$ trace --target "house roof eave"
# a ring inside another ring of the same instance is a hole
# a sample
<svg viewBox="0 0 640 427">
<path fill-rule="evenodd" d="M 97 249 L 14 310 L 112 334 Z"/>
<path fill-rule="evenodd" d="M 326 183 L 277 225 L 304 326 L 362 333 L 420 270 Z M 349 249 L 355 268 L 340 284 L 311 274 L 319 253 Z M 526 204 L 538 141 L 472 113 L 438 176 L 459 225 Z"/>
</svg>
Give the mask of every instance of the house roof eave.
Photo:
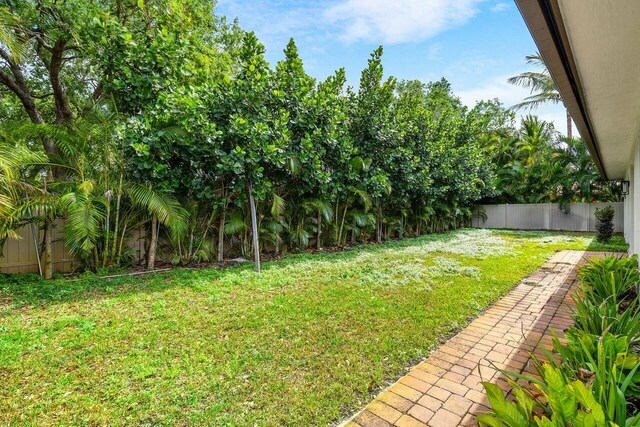
<svg viewBox="0 0 640 427">
<path fill-rule="evenodd" d="M 584 94 L 563 22 L 557 0 L 515 0 L 517 6 L 562 97 L 565 105 L 603 178 L 608 179 L 607 173 L 603 164 L 600 148 L 593 129 L 592 121 L 590 120 Z"/>
</svg>

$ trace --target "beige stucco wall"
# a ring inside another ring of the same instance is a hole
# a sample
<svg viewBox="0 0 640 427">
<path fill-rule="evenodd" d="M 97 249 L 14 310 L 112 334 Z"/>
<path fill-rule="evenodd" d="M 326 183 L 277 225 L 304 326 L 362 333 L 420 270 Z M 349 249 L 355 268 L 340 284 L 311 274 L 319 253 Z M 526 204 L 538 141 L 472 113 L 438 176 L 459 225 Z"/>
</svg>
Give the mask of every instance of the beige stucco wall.
<svg viewBox="0 0 640 427">
<path fill-rule="evenodd" d="M 630 197 L 627 198 L 629 204 L 632 211 L 631 231 L 629 235 L 630 251 L 631 253 L 636 254 L 640 253 L 640 214 L 640 208 L 637 204 L 640 203 L 640 147 L 637 143 L 635 144 L 631 158 L 631 177 L 630 181 L 631 185 L 630 192 Z"/>
<path fill-rule="evenodd" d="M 633 174 L 634 169 L 633 164 L 630 164 L 627 169 L 624 179 L 630 181 L 629 195 L 625 196 L 624 203 L 625 220 L 624 229 L 624 236 L 630 247 L 630 251 L 633 252 L 634 248 L 634 200 L 634 195 Z"/>
</svg>

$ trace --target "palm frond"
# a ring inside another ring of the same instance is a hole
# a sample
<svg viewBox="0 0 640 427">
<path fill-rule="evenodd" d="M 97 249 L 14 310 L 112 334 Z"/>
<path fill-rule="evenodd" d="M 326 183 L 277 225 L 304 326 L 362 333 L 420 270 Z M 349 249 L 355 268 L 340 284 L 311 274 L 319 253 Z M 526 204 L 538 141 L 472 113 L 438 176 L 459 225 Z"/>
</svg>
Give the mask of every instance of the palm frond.
<svg viewBox="0 0 640 427">
<path fill-rule="evenodd" d="M 17 169 L 25 166 L 37 164 L 42 164 L 46 163 L 48 159 L 44 153 L 35 151 L 26 146 L 19 144 L 0 143 L 0 169 L 4 170 L 13 169 Z"/>
<path fill-rule="evenodd" d="M 333 208 L 331 204 L 328 202 L 324 200 L 318 199 L 317 198 L 315 204 L 317 209 L 320 213 L 322 217 L 326 222 L 330 222 L 333 220 L 334 214 Z"/>
<path fill-rule="evenodd" d="M 275 193 L 273 193 L 272 196 L 273 199 L 271 209 L 271 213 L 272 217 L 276 219 L 280 219 L 286 210 L 286 202 L 282 197 Z"/>
<path fill-rule="evenodd" d="M 554 85 L 550 87 L 551 78 L 549 74 L 545 72 L 524 72 L 520 74 L 509 78 L 508 77 L 507 83 L 519 86 L 529 89 L 533 92 L 537 90 L 542 91 L 547 91 L 550 89 L 554 89 Z"/>
<path fill-rule="evenodd" d="M 167 193 L 155 190 L 149 186 L 145 186 L 140 184 L 130 184 L 125 188 L 125 192 L 131 200 L 133 204 L 144 209 L 152 215 L 156 216 L 161 224 L 165 225 L 173 232 L 179 233 L 184 231 L 188 222 L 188 213 L 180 204 L 176 198 Z"/>
<path fill-rule="evenodd" d="M 354 210 L 352 210 L 349 214 L 349 215 L 353 222 L 357 227 L 362 228 L 368 225 L 370 225 L 370 216 L 365 213 L 365 212 Z"/>
<path fill-rule="evenodd" d="M 539 52 L 535 52 L 534 54 L 527 55 L 525 58 L 527 63 L 535 66 L 542 67 L 546 67 L 544 60 Z"/>
<path fill-rule="evenodd" d="M 563 101 L 559 94 L 540 93 L 525 98 L 523 102 L 514 105 L 510 108 L 515 111 L 522 110 L 530 110 L 535 109 L 545 104 L 550 103 L 556 104 L 563 103 Z"/>
<path fill-rule="evenodd" d="M 225 234 L 229 235 L 238 234 L 244 232 L 247 226 L 245 222 L 244 217 L 241 213 L 236 211 L 231 213 L 231 215 L 227 219 L 224 226 L 224 230 Z"/>
<path fill-rule="evenodd" d="M 276 235 L 281 233 L 285 230 L 285 226 L 282 222 L 274 220 L 268 220 L 261 223 L 261 229 L 263 229 L 267 231 L 272 234 Z"/>
<path fill-rule="evenodd" d="M 526 57 L 528 64 L 534 65 L 542 68 L 542 71 L 528 71 L 512 77 L 507 80 L 508 83 L 529 89 L 531 94 L 522 102 L 511 107 L 512 110 L 534 109 L 546 103 L 562 103 L 563 101 L 557 88 L 540 54 L 537 53 Z"/>
<path fill-rule="evenodd" d="M 296 175 L 300 172 L 302 165 L 302 164 L 299 157 L 297 156 L 290 156 L 287 160 L 287 162 L 289 169 L 292 174 Z"/>
<path fill-rule="evenodd" d="M 359 198 L 365 209 L 365 213 L 367 211 L 371 208 L 372 204 L 372 200 L 370 194 L 365 191 L 354 186 L 350 186 L 349 189 L 351 192 Z"/>
<path fill-rule="evenodd" d="M 96 197 L 84 192 L 77 193 L 69 193 L 62 196 L 61 201 L 62 208 L 66 214 L 66 219 L 64 233 L 66 245 L 72 254 L 76 254 L 81 253 L 88 256 L 93 251 L 100 236 L 100 223 L 105 219 L 105 206 L 106 202 L 104 198 L 100 196 Z"/>
<path fill-rule="evenodd" d="M 9 9 L 5 7 L 0 7 L 0 44 L 4 45 L 12 56 L 13 61 L 18 63 L 22 62 L 27 55 L 27 47 L 15 33 L 15 29 L 19 24 L 18 17 L 11 13 Z"/>
<path fill-rule="evenodd" d="M 326 222 L 332 222 L 334 214 L 332 204 L 322 199 L 315 198 L 305 200 L 302 205 L 304 210 L 309 214 L 313 212 L 319 212 L 322 218 Z"/>
<path fill-rule="evenodd" d="M 360 156 L 356 156 L 351 159 L 351 165 L 353 169 L 357 172 L 362 172 L 368 170 L 372 162 L 371 159 L 364 159 Z"/>
</svg>

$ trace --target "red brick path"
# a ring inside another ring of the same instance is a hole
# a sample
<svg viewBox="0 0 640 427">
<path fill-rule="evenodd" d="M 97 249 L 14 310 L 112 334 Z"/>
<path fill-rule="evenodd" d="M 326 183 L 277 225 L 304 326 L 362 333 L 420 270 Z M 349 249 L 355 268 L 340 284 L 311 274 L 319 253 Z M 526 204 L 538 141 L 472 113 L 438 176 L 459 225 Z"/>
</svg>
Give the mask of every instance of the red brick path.
<svg viewBox="0 0 640 427">
<path fill-rule="evenodd" d="M 587 257 L 603 255 L 601 253 L 578 251 L 563 251 L 557 253 L 533 274 L 522 281 L 509 293 L 468 326 L 395 383 L 377 396 L 368 406 L 343 423 L 343 427 L 432 426 L 475 426 L 474 415 L 487 409 L 486 396 L 479 381 L 492 381 L 508 391 L 508 384 L 500 373 L 493 366 L 503 369 L 520 372 L 530 369 L 530 353 L 541 344 L 548 347 L 551 343 L 551 329 L 561 332 L 573 323 L 570 318 L 570 300 L 569 291 L 575 284 L 577 266 Z"/>
</svg>

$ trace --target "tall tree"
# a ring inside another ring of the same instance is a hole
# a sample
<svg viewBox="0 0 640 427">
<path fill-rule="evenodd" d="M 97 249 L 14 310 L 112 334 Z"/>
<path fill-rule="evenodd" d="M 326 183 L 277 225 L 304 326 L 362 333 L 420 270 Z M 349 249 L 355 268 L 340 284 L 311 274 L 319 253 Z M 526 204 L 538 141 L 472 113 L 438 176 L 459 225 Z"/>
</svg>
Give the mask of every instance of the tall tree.
<svg viewBox="0 0 640 427">
<path fill-rule="evenodd" d="M 272 193 L 273 185 L 272 180 L 274 175 L 287 166 L 286 149 L 289 138 L 289 132 L 286 125 L 289 115 L 287 111 L 279 107 L 282 94 L 274 88 L 273 74 L 264 58 L 264 47 L 258 41 L 254 33 L 247 33 L 244 37 L 239 56 L 238 73 L 232 78 L 228 77 L 222 78 L 217 86 L 215 100 L 211 112 L 213 120 L 222 134 L 218 167 L 221 172 L 232 175 L 232 185 L 236 188 L 237 194 L 242 194 L 243 189 L 248 203 L 255 270 L 260 272 L 260 248 L 258 230 L 257 202 L 264 200 Z"/>
<path fill-rule="evenodd" d="M 528 71 L 512 77 L 508 79 L 509 83 L 526 88 L 530 90 L 531 95 L 522 102 L 514 106 L 514 109 L 534 109 L 543 104 L 551 103 L 554 104 L 563 104 L 562 98 L 555 84 L 543 59 L 537 51 L 535 54 L 526 56 L 527 63 L 539 68 L 541 71 Z M 571 117 L 568 110 L 566 110 L 567 137 L 572 139 L 572 124 Z"/>
<path fill-rule="evenodd" d="M 15 0 L 0 8 L 0 100 L 12 107 L 0 114 L 5 119 L 20 119 L 17 106 L 21 108 L 25 116 L 36 125 L 52 125 L 72 128 L 76 119 L 85 113 L 95 100 L 107 93 L 115 100 L 123 113 L 137 114 L 157 101 L 158 93 L 171 92 L 185 86 L 185 81 L 192 80 L 190 71 L 197 70 L 208 73 L 223 61 L 218 61 L 219 41 L 211 9 L 213 5 L 210 0 L 197 0 L 189 2 L 150 0 L 134 2 L 111 1 L 97 2 L 82 0 L 72 2 Z M 44 132 L 39 142 L 53 164 L 65 163 L 65 155 L 56 144 L 56 138 Z M 45 237 L 45 276 L 50 277 L 53 271 L 51 264 L 52 219 L 46 219 L 44 223 Z M 49 173 L 49 181 L 55 181 L 61 170 L 54 166 Z M 199 66 L 190 68 L 186 65 L 195 63 Z"/>
<path fill-rule="evenodd" d="M 354 187 L 367 193 L 373 202 L 377 230 L 382 227 L 383 218 L 382 213 L 387 197 L 395 190 L 401 191 L 401 186 L 394 190 L 389 174 L 391 169 L 390 165 L 397 162 L 399 157 L 404 157 L 405 153 L 400 149 L 397 128 L 394 122 L 393 102 L 396 85 L 396 79 L 392 77 L 384 78 L 384 71 L 382 62 L 383 46 L 372 51 L 367 66 L 362 72 L 358 92 L 350 95 L 351 105 L 350 137 L 360 156 L 366 158 L 367 168 L 361 168 L 364 173 L 360 177 L 360 182 L 354 183 Z M 365 214 L 367 206 L 363 206 Z M 354 220 L 358 217 L 354 214 Z M 358 216 L 363 219 L 363 215 Z"/>
<path fill-rule="evenodd" d="M 77 60 L 78 47 L 72 30 L 76 17 L 70 7 L 60 6 L 46 2 L 36 2 L 20 1 L 11 3 L 9 8 L 2 10 L 2 37 L 5 42 L 0 45 L 0 83 L 4 92 L 14 95 L 24 111 L 33 124 L 40 125 L 51 122 L 60 125 L 71 123 L 75 116 L 72 106 L 73 93 L 69 90 L 68 71 Z M 53 218 L 48 214 L 44 220 L 44 276 L 50 279 L 53 273 L 52 248 Z M 53 139 L 45 137 L 40 141 L 44 150 L 52 161 L 57 154 L 57 148 Z M 55 174 L 56 170 L 48 170 L 49 175 Z"/>
</svg>

